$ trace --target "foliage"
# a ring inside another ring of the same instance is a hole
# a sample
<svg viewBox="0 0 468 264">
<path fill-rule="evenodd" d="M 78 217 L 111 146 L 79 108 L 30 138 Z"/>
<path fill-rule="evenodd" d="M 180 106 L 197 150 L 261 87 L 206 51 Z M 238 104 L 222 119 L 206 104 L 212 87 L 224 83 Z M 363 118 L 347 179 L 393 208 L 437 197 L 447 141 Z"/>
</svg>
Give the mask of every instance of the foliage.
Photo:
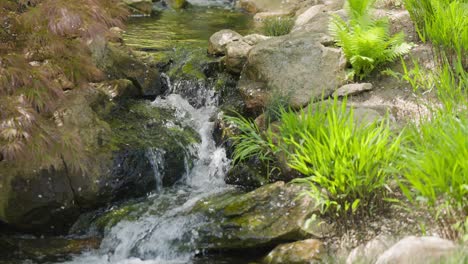
<svg viewBox="0 0 468 264">
<path fill-rule="evenodd" d="M 436 114 L 432 121 L 427 120 L 418 126 L 414 125 L 407 131 L 398 168 L 403 173 L 403 179 L 400 184 L 403 191 L 410 200 L 433 208 L 433 212 L 445 231 L 446 236 L 453 239 L 459 236 L 455 225 L 462 228 L 461 224 L 468 216 L 468 117 L 466 113 L 456 116 L 443 110 Z"/>
<path fill-rule="evenodd" d="M 279 128 L 284 140 L 292 148 L 289 166 L 307 176 L 307 178 L 295 180 L 301 183 L 307 183 L 309 187 L 307 194 L 317 199 L 322 206 L 323 212 L 339 216 L 342 219 L 354 219 L 355 214 L 369 213 L 373 210 L 381 209 L 388 191 L 387 184 L 390 178 L 389 168 L 398 155 L 400 141 L 400 137 L 394 137 L 386 120 L 376 121 L 367 124 L 361 123 L 355 119 L 353 110 L 348 108 L 346 102 L 339 103 L 336 99 L 332 102 L 324 102 L 315 106 L 310 106 L 298 115 L 293 112 L 283 112 L 282 123 Z"/>
<path fill-rule="evenodd" d="M 285 35 L 290 33 L 294 25 L 294 19 L 291 17 L 269 17 L 271 18 L 266 18 L 263 22 L 263 33 L 268 36 L 280 36 Z"/>
<path fill-rule="evenodd" d="M 254 121 L 238 115 L 239 116 L 226 116 L 225 119 L 236 130 L 230 137 L 235 146 L 233 157 L 234 162 L 243 162 L 249 159 L 254 158 L 258 159 L 262 164 L 266 165 L 269 170 L 275 169 L 273 165 L 276 160 L 274 155 L 278 150 L 271 137 L 272 133 L 268 130 L 266 133 L 262 132 L 258 126 Z"/>
<path fill-rule="evenodd" d="M 465 0 L 405 0 L 405 5 L 409 12 L 417 28 L 419 35 L 423 42 L 430 41 L 433 45 L 440 66 L 447 61 L 456 71 L 468 67 L 468 2 Z"/>
<path fill-rule="evenodd" d="M 6 0 L 0 2 L 0 22 L 2 26 L 0 33 L 0 160 L 29 160 L 33 157 L 47 157 L 38 153 L 50 152 L 55 156 L 61 156 L 64 151 L 74 152 L 80 146 L 78 138 L 60 128 L 60 123 L 54 116 L 59 105 L 66 105 L 65 90 L 84 88 L 88 82 L 100 80 L 102 75 L 92 62 L 88 44 L 94 42 L 103 41 L 109 27 L 119 25 L 126 12 L 116 0 L 95 0 L 73 1 L 45 0 L 25 1 Z"/>
<path fill-rule="evenodd" d="M 347 59 L 350 63 L 353 69 L 349 76 L 362 79 L 369 75 L 375 68 L 387 62 L 393 61 L 397 58 L 409 52 L 411 45 L 404 41 L 404 34 L 401 32 L 391 36 L 389 30 L 389 26 L 387 20 L 383 19 L 374 19 L 369 14 L 371 8 L 376 0 L 348 0 L 348 12 L 350 16 L 350 20 L 347 24 L 342 18 L 337 15 L 333 16 L 330 26 L 331 35 L 336 39 L 338 46 L 342 47 L 344 53 Z"/>
</svg>

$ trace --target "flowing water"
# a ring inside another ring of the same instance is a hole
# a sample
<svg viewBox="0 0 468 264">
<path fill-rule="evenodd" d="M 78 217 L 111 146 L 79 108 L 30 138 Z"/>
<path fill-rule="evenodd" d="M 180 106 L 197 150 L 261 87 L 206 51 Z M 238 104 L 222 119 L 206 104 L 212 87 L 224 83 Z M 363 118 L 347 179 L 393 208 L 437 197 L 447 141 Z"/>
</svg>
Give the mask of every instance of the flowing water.
<svg viewBox="0 0 468 264">
<path fill-rule="evenodd" d="M 163 153 L 160 149 L 148 149 L 146 155 L 150 160 L 156 179 L 157 187 L 153 194 L 141 203 L 147 205 L 146 211 L 136 219 L 129 221 L 121 221 L 111 228 L 106 229 L 104 237 L 99 249 L 82 254 L 65 263 L 74 264 L 104 263 L 131 264 L 143 263 L 147 264 L 186 263 L 248 263 L 241 257 L 234 258 L 220 255 L 214 256 L 203 256 L 196 248 L 197 235 L 196 227 L 202 225 L 206 219 L 199 215 L 188 213 L 194 204 L 202 198 L 217 193 L 233 189 L 226 185 L 223 178 L 230 165 L 224 149 L 215 145 L 212 135 L 214 125 L 213 118 L 218 112 L 218 103 L 217 96 L 212 87 L 202 87 L 202 91 L 197 91 L 195 98 L 184 98 L 175 85 L 171 85 L 168 79 L 169 91 L 165 96 L 159 97 L 152 103 L 152 107 L 167 108 L 174 109 L 179 122 L 196 130 L 201 138 L 199 143 L 184 147 L 187 157 L 196 156 L 190 167 L 186 159 L 186 172 L 181 182 L 175 186 L 162 188 L 162 176 L 164 170 Z M 190 47 L 206 49 L 208 36 L 220 29 L 236 27 L 245 31 L 250 20 L 246 15 L 226 9 L 198 8 L 179 12 L 167 11 L 154 18 L 140 18 L 140 20 L 132 20 L 125 37 L 126 42 L 133 47 L 157 52 L 174 48 L 175 43 L 189 43 Z M 193 4 L 208 5 L 230 4 L 231 1 L 213 0 L 191 0 Z M 168 121 L 167 127 L 175 125 Z"/>
</svg>

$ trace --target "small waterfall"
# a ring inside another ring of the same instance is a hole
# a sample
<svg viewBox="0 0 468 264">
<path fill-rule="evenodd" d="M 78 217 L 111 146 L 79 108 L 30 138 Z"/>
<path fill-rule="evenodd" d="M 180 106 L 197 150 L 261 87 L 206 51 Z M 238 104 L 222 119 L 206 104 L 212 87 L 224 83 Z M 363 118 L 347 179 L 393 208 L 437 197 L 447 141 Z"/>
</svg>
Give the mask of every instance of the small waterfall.
<svg viewBox="0 0 468 264">
<path fill-rule="evenodd" d="M 204 219 L 196 215 L 186 214 L 196 202 L 204 197 L 231 189 L 224 182 L 224 176 L 231 164 L 223 148 L 217 147 L 212 136 L 214 125 L 213 118 L 218 112 L 215 91 L 207 90 L 196 94 L 202 98 L 190 98 L 200 103 L 204 98 L 203 105 L 194 107 L 186 97 L 176 93 L 157 98 L 152 104 L 155 107 L 173 109 L 180 123 L 191 127 L 199 133 L 200 142 L 192 146 L 183 146 L 187 151 L 186 157 L 193 156 L 197 157 L 191 169 L 188 168 L 188 159 L 185 160 L 187 172 L 183 182 L 173 187 L 162 188 L 164 169 L 164 152 L 156 148 L 147 149 L 146 155 L 150 162 L 155 174 L 157 185 L 157 192 L 149 197 L 151 205 L 147 212 L 135 221 L 123 221 L 106 231 L 99 250 L 86 253 L 74 258 L 69 264 L 102 264 L 106 263 L 127 264 L 160 264 L 191 263 L 197 252 L 195 245 L 198 236 L 196 228 L 204 223 Z M 176 92 L 176 88 L 169 86 L 171 91 Z M 167 80 L 169 85 L 171 80 Z M 170 126 L 174 124 L 166 124 Z"/>
<path fill-rule="evenodd" d="M 161 191 L 163 187 L 164 165 L 164 156 L 165 152 L 162 150 L 155 148 L 149 148 L 146 152 L 146 156 L 148 159 L 150 163 L 153 170 L 156 184 L 156 191 L 159 192 Z"/>
</svg>

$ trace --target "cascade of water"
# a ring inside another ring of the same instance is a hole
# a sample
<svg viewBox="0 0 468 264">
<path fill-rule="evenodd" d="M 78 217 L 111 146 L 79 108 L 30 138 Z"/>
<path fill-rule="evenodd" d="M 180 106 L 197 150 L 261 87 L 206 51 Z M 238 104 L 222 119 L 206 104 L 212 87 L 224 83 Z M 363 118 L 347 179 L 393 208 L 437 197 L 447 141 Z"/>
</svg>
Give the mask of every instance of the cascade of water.
<svg viewBox="0 0 468 264">
<path fill-rule="evenodd" d="M 203 106 L 197 108 L 191 105 L 188 100 L 179 94 L 170 94 L 164 97 L 158 97 L 153 103 L 153 107 L 168 108 L 173 109 L 176 116 L 182 124 L 189 126 L 199 133 L 201 141 L 194 146 L 185 146 L 186 152 L 191 152 L 197 157 L 191 170 L 188 170 L 188 163 L 186 159 L 188 173 L 185 178 L 185 183 L 171 188 L 162 188 L 162 178 L 164 167 L 163 152 L 157 149 L 148 149 L 147 154 L 155 174 L 158 191 L 147 199 L 152 199 L 152 204 L 147 213 L 135 221 L 130 222 L 122 221 L 107 231 L 99 250 L 87 253 L 77 257 L 69 263 L 77 264 L 92 263 L 102 264 L 106 263 L 129 264 L 146 263 L 144 264 L 189 263 L 196 253 L 195 243 L 197 236 L 196 227 L 204 223 L 200 216 L 187 214 L 195 203 L 202 198 L 230 188 L 224 183 L 223 177 L 230 165 L 224 149 L 216 146 L 212 136 L 214 123 L 211 119 L 217 112 L 217 100 L 209 99 L 215 97 L 213 91 L 204 91 L 196 94 L 205 99 Z M 191 98 L 200 102 L 202 98 Z M 176 91 L 173 87 L 169 87 L 171 91 Z"/>
</svg>

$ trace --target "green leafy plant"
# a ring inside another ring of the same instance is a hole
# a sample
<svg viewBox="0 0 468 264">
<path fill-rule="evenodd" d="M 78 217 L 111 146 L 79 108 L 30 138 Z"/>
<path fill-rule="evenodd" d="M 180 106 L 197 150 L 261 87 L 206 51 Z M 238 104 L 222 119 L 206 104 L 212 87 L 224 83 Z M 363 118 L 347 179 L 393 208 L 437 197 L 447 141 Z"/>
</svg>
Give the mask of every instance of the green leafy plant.
<svg viewBox="0 0 468 264">
<path fill-rule="evenodd" d="M 440 66 L 447 62 L 452 66 L 454 70 L 460 71 L 468 66 L 468 2 L 465 0 L 405 0 L 405 5 L 411 16 L 416 26 L 419 36 L 423 42 L 431 42 Z"/>
<path fill-rule="evenodd" d="M 443 110 L 436 113 L 432 120 L 427 120 L 418 126 L 414 125 L 407 130 L 398 167 L 403 176 L 400 185 L 404 193 L 411 201 L 429 207 L 445 232 L 445 236 L 454 239 L 460 237 L 460 230 L 468 216 L 468 118 L 467 114 L 456 116 Z"/>
<path fill-rule="evenodd" d="M 226 116 L 225 120 L 232 126 L 235 131 L 229 137 L 233 142 L 235 147 L 233 154 L 233 160 L 235 163 L 240 162 L 244 162 L 252 158 L 258 159 L 261 163 L 267 167 L 268 173 L 270 173 L 276 168 L 274 165 L 276 161 L 275 154 L 278 149 L 272 139 L 270 131 L 262 132 L 261 130 L 255 122 L 239 115 L 235 116 Z"/>
<path fill-rule="evenodd" d="M 294 19 L 291 17 L 268 17 L 270 18 L 266 18 L 263 22 L 263 33 L 268 36 L 280 36 L 285 35 L 290 33 L 294 25 Z"/>
<path fill-rule="evenodd" d="M 398 155 L 400 141 L 400 137 L 393 135 L 386 120 L 376 121 L 368 123 L 355 119 L 354 111 L 347 107 L 346 102 L 339 103 L 336 99 L 332 102 L 327 102 L 309 107 L 298 114 L 290 111 L 283 113 L 279 128 L 284 141 L 289 147 L 290 153 L 289 166 L 308 177 L 295 180 L 299 183 L 306 183 L 309 187 L 307 194 L 316 199 L 322 207 L 322 212 L 338 216 L 342 219 L 357 219 L 353 216 L 369 213 L 374 210 L 381 209 L 389 190 L 387 184 L 390 178 L 389 168 Z"/>
<path fill-rule="evenodd" d="M 344 53 L 352 68 L 350 73 L 350 77 L 356 77 L 362 79 L 367 76 L 379 66 L 387 62 L 391 62 L 410 51 L 411 45 L 404 41 L 404 34 L 401 32 L 392 36 L 390 35 L 388 22 L 384 19 L 373 19 L 369 13 L 376 0 L 348 0 L 347 8 L 350 19 L 348 23 L 337 15 L 333 16 L 330 26 L 330 31 L 332 35 L 336 40 L 338 46 L 342 47 Z"/>
</svg>

